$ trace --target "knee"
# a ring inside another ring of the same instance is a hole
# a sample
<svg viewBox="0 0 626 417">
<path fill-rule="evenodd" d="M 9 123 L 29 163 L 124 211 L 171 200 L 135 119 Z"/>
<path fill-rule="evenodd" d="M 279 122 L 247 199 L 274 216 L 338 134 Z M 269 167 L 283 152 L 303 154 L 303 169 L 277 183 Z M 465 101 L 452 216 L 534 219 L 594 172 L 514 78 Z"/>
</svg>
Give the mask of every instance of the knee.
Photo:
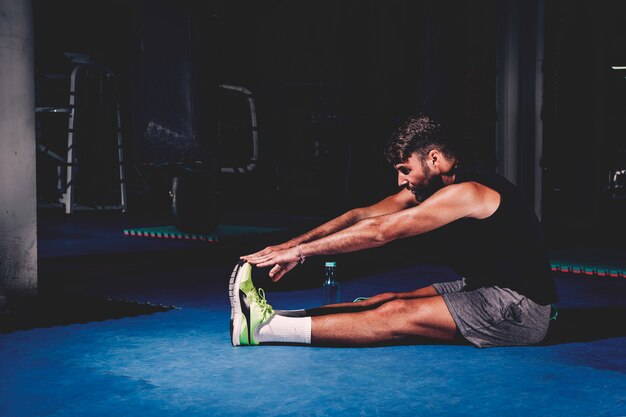
<svg viewBox="0 0 626 417">
<path fill-rule="evenodd" d="M 397 298 L 397 294 L 396 293 L 388 292 L 389 293 L 384 293 L 378 294 L 369 298 L 368 300 L 364 301 L 364 305 L 374 306 L 378 304 L 385 303 L 386 303 L 393 300 Z"/>
<path fill-rule="evenodd" d="M 385 303 L 375 310 L 383 317 L 388 318 L 388 322 L 391 330 L 400 332 L 407 328 L 411 328 L 422 325 L 425 322 L 429 321 L 436 313 L 431 304 L 427 302 L 405 299 L 395 299 Z"/>
<path fill-rule="evenodd" d="M 411 303 L 407 300 L 392 297 L 389 301 L 381 305 L 377 310 L 380 314 L 384 315 L 395 316 L 402 316 L 407 314 L 410 312 L 415 312 L 415 307 L 409 305 L 414 303 Z"/>
<path fill-rule="evenodd" d="M 404 338 L 410 334 L 409 328 L 410 328 L 413 321 L 413 314 L 415 313 L 415 309 L 408 301 L 401 299 L 395 299 L 379 306 L 375 311 L 384 324 L 384 326 L 379 330 L 384 333 L 386 339 L 393 340 Z"/>
<path fill-rule="evenodd" d="M 388 293 L 384 293 L 380 294 L 372 298 L 376 298 L 380 301 L 386 301 L 388 302 L 396 299 L 397 298 L 397 294 L 392 292 L 386 292 Z"/>
</svg>

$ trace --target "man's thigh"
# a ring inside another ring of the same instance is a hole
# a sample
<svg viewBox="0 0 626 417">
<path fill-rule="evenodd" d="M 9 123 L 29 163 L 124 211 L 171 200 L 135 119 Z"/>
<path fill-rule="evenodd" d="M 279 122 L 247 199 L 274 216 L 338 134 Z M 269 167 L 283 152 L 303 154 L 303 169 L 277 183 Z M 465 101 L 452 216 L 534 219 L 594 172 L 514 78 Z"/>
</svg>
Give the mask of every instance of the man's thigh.
<svg viewBox="0 0 626 417">
<path fill-rule="evenodd" d="M 470 291 L 441 294 L 462 336 L 477 347 L 511 346 L 530 345 L 535 344 L 543 340 L 549 325 L 550 306 L 542 306 L 510 289 L 497 287 L 488 287 Z"/>
</svg>

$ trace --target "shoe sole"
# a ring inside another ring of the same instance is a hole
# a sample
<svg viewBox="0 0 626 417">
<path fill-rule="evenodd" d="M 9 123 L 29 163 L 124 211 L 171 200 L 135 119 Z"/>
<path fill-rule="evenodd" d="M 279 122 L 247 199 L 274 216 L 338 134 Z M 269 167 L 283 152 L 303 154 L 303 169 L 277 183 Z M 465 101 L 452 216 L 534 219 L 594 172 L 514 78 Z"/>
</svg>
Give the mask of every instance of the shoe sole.
<svg viewBox="0 0 626 417">
<path fill-rule="evenodd" d="M 229 295 L 231 307 L 231 315 L 230 326 L 231 342 L 233 346 L 241 346 L 240 339 L 241 327 L 243 316 L 239 295 L 241 278 L 240 272 L 246 261 L 239 261 L 231 273 L 229 284 Z"/>
</svg>

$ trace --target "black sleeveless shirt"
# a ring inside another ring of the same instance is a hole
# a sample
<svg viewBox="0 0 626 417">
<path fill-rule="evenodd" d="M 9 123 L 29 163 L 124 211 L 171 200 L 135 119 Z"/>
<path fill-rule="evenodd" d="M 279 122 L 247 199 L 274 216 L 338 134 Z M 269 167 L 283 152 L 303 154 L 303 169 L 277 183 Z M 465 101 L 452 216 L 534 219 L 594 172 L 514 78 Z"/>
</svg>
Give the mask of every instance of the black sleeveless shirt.
<svg viewBox="0 0 626 417">
<path fill-rule="evenodd" d="M 502 176 L 477 166 L 468 168 L 459 167 L 456 172 L 455 184 L 473 181 L 488 187 L 498 192 L 501 198 L 499 208 L 487 219 L 460 219 L 445 226 L 437 232 L 444 251 L 450 255 L 449 265 L 460 275 L 466 278 L 467 290 L 488 286 L 497 286 L 514 290 L 542 305 L 554 304 L 558 298 L 543 240 L 541 226 L 531 207 L 526 203 L 518 189 Z"/>
</svg>

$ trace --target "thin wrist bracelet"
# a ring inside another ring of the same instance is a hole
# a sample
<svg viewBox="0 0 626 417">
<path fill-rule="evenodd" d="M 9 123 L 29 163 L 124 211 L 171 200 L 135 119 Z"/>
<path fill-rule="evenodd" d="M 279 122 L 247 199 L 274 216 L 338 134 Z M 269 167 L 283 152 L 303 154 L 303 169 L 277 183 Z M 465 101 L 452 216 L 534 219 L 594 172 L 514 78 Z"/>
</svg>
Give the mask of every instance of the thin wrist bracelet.
<svg viewBox="0 0 626 417">
<path fill-rule="evenodd" d="M 306 258 L 301 249 L 299 244 L 295 246 L 298 252 L 298 255 L 300 259 L 300 264 L 303 264 L 305 262 Z"/>
</svg>

